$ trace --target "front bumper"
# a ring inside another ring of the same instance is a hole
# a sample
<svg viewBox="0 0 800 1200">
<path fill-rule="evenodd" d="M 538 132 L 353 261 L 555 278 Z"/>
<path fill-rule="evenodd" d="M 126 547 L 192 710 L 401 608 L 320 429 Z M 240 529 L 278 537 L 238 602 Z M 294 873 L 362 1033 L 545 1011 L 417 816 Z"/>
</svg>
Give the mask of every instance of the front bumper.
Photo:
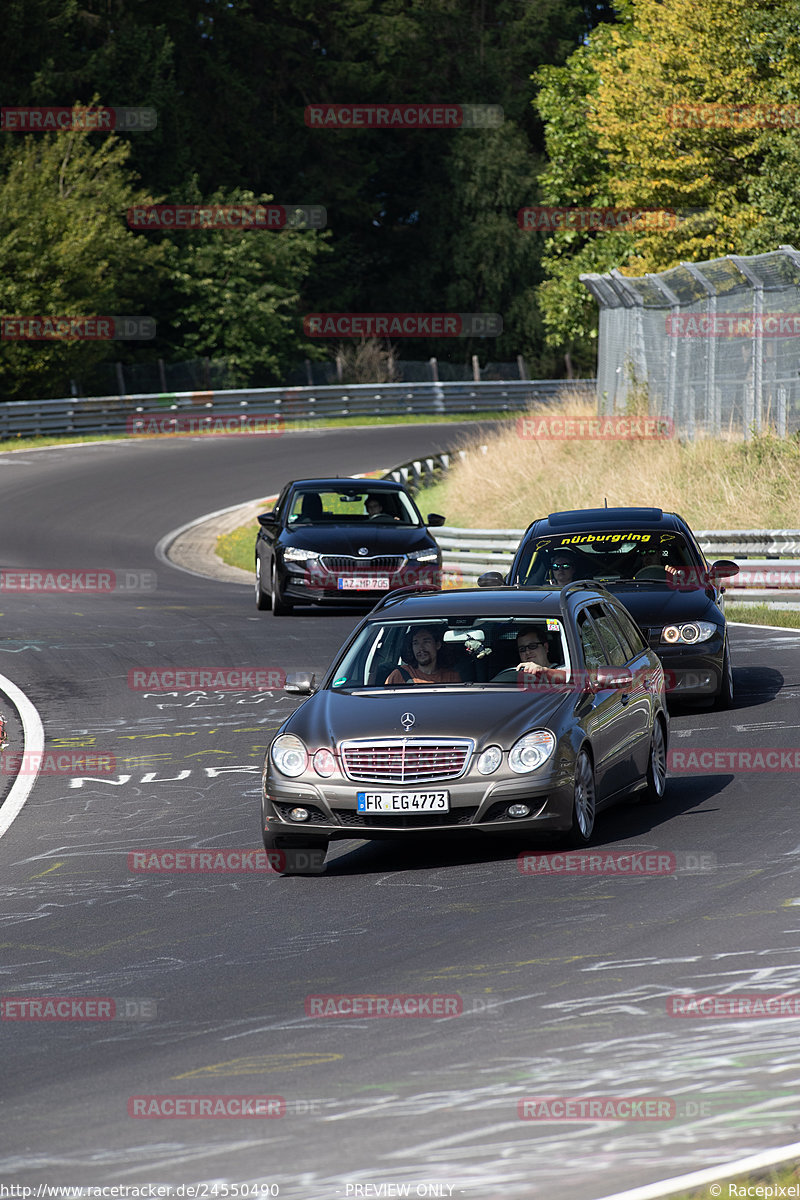
<svg viewBox="0 0 800 1200">
<path fill-rule="evenodd" d="M 409 785 L 407 790 L 447 790 L 450 794 L 450 811 L 446 813 L 392 814 L 362 814 L 357 811 L 357 791 L 393 790 L 385 784 L 352 782 L 348 780 L 286 779 L 270 769 L 266 777 L 262 800 L 262 828 L 268 828 L 270 835 L 316 836 L 327 839 L 396 837 L 409 833 L 435 833 L 447 828 L 492 833 L 564 831 L 571 827 L 573 798 L 573 764 L 546 765 L 538 772 L 525 776 L 504 774 L 496 779 L 482 776 Z M 522 819 L 509 817 L 506 810 L 513 803 L 527 803 L 532 810 L 530 816 Z M 310 810 L 311 819 L 301 823 L 288 820 L 287 812 L 296 805 Z"/>
<path fill-rule="evenodd" d="M 407 561 L 400 570 L 388 572 L 375 568 L 365 568 L 364 572 L 354 572 L 342 577 L 317 565 L 312 570 L 293 563 L 284 563 L 283 592 L 287 599 L 314 604 L 337 604 L 345 606 L 373 605 L 393 590 L 405 587 L 433 588 L 441 589 L 442 573 L 441 567 L 434 564 L 416 564 Z M 360 575 L 371 577 L 386 577 L 389 587 L 379 589 L 357 586 L 340 587 L 339 580 L 345 578 L 360 584 Z"/>
<path fill-rule="evenodd" d="M 676 699 L 687 698 L 713 698 L 721 691 L 724 651 L 724 634 L 715 634 L 711 639 L 693 646 L 664 644 L 654 639 L 650 641 L 651 647 L 661 661 L 665 675 L 665 687 L 668 698 Z"/>
</svg>

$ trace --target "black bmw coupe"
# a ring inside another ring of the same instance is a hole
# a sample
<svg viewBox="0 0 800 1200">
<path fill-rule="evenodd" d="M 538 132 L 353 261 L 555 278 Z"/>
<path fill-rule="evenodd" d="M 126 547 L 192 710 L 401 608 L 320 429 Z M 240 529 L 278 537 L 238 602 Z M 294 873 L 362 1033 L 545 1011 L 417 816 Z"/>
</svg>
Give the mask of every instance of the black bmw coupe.
<svg viewBox="0 0 800 1200">
<path fill-rule="evenodd" d="M 678 515 L 655 508 L 619 507 L 556 512 L 533 522 L 524 534 L 507 578 L 493 573 L 481 577 L 484 587 L 502 582 L 530 586 L 552 581 L 561 587 L 574 578 L 598 581 L 625 605 L 665 668 L 667 693 L 676 700 L 712 700 L 720 709 L 732 706 L 734 694 L 733 674 L 724 604 L 724 581 L 738 574 L 738 564 L 725 559 L 709 564 L 687 522 Z"/>
</svg>

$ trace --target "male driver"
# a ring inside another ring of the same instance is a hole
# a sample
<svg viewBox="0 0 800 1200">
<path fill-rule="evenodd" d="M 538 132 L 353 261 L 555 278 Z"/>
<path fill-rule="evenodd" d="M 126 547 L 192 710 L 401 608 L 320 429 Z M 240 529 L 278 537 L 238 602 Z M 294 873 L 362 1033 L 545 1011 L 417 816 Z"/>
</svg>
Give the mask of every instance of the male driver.
<svg viewBox="0 0 800 1200">
<path fill-rule="evenodd" d="M 406 683 L 427 684 L 459 683 L 463 681 L 455 670 L 438 666 L 438 655 L 442 643 L 434 626 L 419 626 L 414 631 L 411 643 L 413 664 L 394 669 L 385 680 L 385 686 L 400 686 Z"/>
<path fill-rule="evenodd" d="M 555 668 L 550 665 L 548 643 L 542 629 L 530 625 L 520 630 L 517 636 L 517 649 L 520 659 L 519 665 L 515 668 L 508 668 L 494 678 L 499 681 L 513 680 L 514 672 L 521 685 L 534 683 L 551 684 L 565 683 L 567 676 L 564 668 Z"/>
</svg>

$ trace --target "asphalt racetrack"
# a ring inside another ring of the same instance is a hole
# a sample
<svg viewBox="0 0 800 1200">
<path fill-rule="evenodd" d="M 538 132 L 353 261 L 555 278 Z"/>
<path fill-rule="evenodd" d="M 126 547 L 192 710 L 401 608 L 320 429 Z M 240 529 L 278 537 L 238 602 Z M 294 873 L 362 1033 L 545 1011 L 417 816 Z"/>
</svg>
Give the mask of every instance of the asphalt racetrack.
<svg viewBox="0 0 800 1200">
<path fill-rule="evenodd" d="M 150 872 L 130 869 L 129 854 L 146 849 L 259 849 L 259 773 L 266 741 L 296 702 L 279 690 L 147 692 L 129 687 L 129 671 L 140 668 L 323 669 L 359 614 L 303 610 L 280 620 L 255 610 L 251 588 L 194 577 L 155 560 L 154 547 L 167 532 L 213 510 L 274 493 L 289 477 L 366 471 L 454 445 L 460 428 L 434 425 L 245 438 L 132 441 L 0 456 L 4 568 L 153 572 L 155 588 L 88 595 L 2 591 L 0 668 L 38 707 L 50 750 L 104 756 L 114 770 L 85 777 L 43 773 L 0 845 L 2 1108 L 0 1182 L 6 1185 L 172 1186 L 199 1184 L 195 1196 L 248 1195 L 314 1200 L 387 1195 L 588 1200 L 796 1141 L 799 1115 L 798 1016 L 670 1016 L 670 997 L 695 993 L 746 996 L 800 992 L 800 795 L 796 770 L 739 770 L 738 760 L 672 774 L 662 807 L 619 806 L 598 823 L 597 850 L 656 854 L 672 865 L 656 875 L 521 874 L 516 854 L 549 847 L 471 840 L 333 843 L 326 875 L 289 878 L 251 872 Z M 672 716 L 673 751 L 791 749 L 800 746 L 800 635 L 735 626 L 732 637 L 737 704 L 734 712 L 682 711 Z M 431 994 L 459 997 L 458 1016 L 389 1018 L 307 1016 L 310 996 Z M 27 1020 L 19 1000 L 56 997 L 113 998 L 115 1019 Z M 228 1116 L 150 1116 L 153 1097 L 222 1097 Z M 588 1111 L 574 1105 L 598 1096 L 652 1103 Z M 229 1111 L 240 1097 L 271 1097 L 254 1117 Z"/>
</svg>

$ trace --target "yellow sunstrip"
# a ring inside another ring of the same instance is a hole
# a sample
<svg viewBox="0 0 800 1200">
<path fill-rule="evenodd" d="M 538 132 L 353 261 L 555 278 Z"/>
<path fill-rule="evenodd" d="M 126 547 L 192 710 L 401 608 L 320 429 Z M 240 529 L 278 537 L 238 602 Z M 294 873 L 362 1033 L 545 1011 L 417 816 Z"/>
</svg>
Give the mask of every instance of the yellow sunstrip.
<svg viewBox="0 0 800 1200">
<path fill-rule="evenodd" d="M 615 532 L 613 533 L 591 533 L 571 535 L 560 539 L 559 545 L 564 546 L 578 544 L 605 543 L 611 544 L 630 541 L 641 542 L 648 542 L 654 536 L 650 533 L 632 532 Z"/>
</svg>

